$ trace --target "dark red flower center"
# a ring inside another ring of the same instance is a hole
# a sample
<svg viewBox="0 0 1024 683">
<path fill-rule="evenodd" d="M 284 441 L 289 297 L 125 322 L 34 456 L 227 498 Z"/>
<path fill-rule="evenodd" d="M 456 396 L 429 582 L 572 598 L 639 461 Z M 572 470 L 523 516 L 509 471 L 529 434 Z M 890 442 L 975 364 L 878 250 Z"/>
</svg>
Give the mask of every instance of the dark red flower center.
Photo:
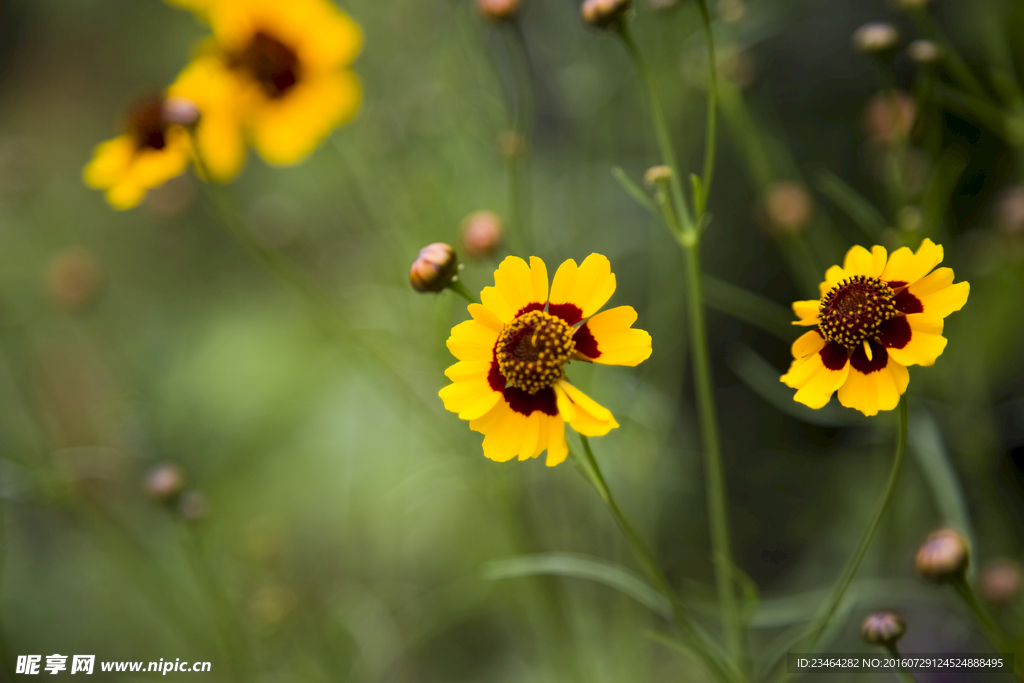
<svg viewBox="0 0 1024 683">
<path fill-rule="evenodd" d="M 879 327 L 898 313 L 894 303 L 896 295 L 892 288 L 879 278 L 857 275 L 841 281 L 821 299 L 818 318 L 819 330 L 827 340 L 839 343 L 849 349 L 859 347 L 865 341 L 879 339 Z"/>
<path fill-rule="evenodd" d="M 163 150 L 167 143 L 166 136 L 169 125 L 164 116 L 164 101 L 162 97 L 154 96 L 140 101 L 130 110 L 127 123 L 127 130 L 134 140 L 138 150 L 146 149 Z"/>
<path fill-rule="evenodd" d="M 299 82 L 300 74 L 300 63 L 296 51 L 263 31 L 257 31 L 244 49 L 229 58 L 229 67 L 247 72 L 259 85 L 267 96 L 274 99 L 282 97 Z"/>
<path fill-rule="evenodd" d="M 563 365 L 575 351 L 576 344 L 573 338 L 575 329 L 560 318 L 538 310 L 534 310 L 521 315 L 505 326 L 495 346 L 495 355 L 500 371 L 508 385 L 521 389 L 531 394 L 552 386 L 563 377 Z"/>
</svg>

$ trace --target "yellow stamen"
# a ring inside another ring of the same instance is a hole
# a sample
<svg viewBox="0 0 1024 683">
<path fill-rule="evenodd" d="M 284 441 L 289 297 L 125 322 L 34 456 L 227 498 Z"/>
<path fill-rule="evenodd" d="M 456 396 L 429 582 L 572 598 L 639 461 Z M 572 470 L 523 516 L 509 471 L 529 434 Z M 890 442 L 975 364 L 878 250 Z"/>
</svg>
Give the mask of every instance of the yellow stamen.
<svg viewBox="0 0 1024 683">
<path fill-rule="evenodd" d="M 873 361 L 872 351 L 868 340 L 864 340 L 863 343 L 865 353 L 869 361 Z"/>
</svg>

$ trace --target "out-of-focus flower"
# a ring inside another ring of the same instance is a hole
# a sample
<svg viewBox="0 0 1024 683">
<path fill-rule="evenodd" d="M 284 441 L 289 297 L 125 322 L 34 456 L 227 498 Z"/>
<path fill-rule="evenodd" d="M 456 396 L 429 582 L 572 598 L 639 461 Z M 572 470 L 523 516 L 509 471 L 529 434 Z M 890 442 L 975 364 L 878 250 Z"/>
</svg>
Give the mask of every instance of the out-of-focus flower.
<svg viewBox="0 0 1024 683">
<path fill-rule="evenodd" d="M 825 406 L 837 390 L 840 403 L 870 416 L 896 407 L 909 382 L 908 365 L 932 366 L 948 342 L 942 335 L 944 317 L 962 308 L 970 294 L 968 282 L 953 284 L 954 274 L 951 268 L 934 268 L 943 260 L 943 248 L 925 238 L 916 253 L 903 246 L 888 256 L 885 247 L 875 245 L 870 252 L 859 245 L 849 250 L 842 265 L 829 268 L 820 284 L 821 300 L 795 301 L 792 307 L 799 319 L 792 324 L 816 327 L 795 341 L 791 349 L 795 359 L 781 381 L 797 391 L 793 399 L 815 409 Z"/>
<path fill-rule="evenodd" d="M 476 5 L 480 14 L 488 19 L 499 21 L 504 21 L 513 18 L 519 11 L 521 4 L 521 0 L 476 0 Z"/>
<path fill-rule="evenodd" d="M 581 15 L 586 23 L 601 28 L 607 28 L 621 20 L 631 5 L 631 0 L 585 0 L 581 7 Z"/>
<path fill-rule="evenodd" d="M 99 266 L 93 253 L 84 247 L 72 247 L 59 252 L 50 262 L 46 270 L 45 277 L 46 288 L 52 300 L 61 307 L 67 310 L 78 310 L 92 301 L 99 288 L 101 279 Z"/>
<path fill-rule="evenodd" d="M 924 578 L 939 583 L 945 583 L 962 579 L 969 564 L 970 552 L 967 540 L 958 532 L 948 527 L 931 533 L 920 547 L 915 557 L 915 568 L 918 574 Z"/>
<path fill-rule="evenodd" d="M 102 143 L 95 148 L 93 158 L 86 166 L 83 173 L 84 182 L 92 188 L 106 190 L 107 201 L 116 209 L 127 209 L 138 205 L 147 191 L 184 172 L 190 160 L 191 150 L 189 134 L 184 128 L 167 121 L 163 97 L 152 97 L 141 101 L 131 109 L 122 135 Z"/>
<path fill-rule="evenodd" d="M 856 49 L 863 52 L 879 53 L 894 49 L 899 42 L 900 37 L 896 28 L 890 24 L 884 23 L 869 23 L 858 28 L 853 35 L 853 43 Z"/>
<path fill-rule="evenodd" d="M 932 0 L 896 0 L 901 8 L 912 10 L 921 9 L 932 3 Z"/>
<path fill-rule="evenodd" d="M 920 39 L 912 42 L 908 47 L 908 52 L 911 58 L 916 62 L 920 64 L 930 64 L 938 61 L 941 56 L 941 49 L 935 42 L 927 40 Z"/>
<path fill-rule="evenodd" d="M 1008 602 L 1017 597 L 1020 592 L 1022 581 L 1022 567 L 1020 563 L 1014 560 L 1006 558 L 998 558 L 988 563 L 981 573 L 980 582 L 981 593 L 988 601 L 999 604 Z"/>
<path fill-rule="evenodd" d="M 441 242 L 431 244 L 421 249 L 417 258 L 413 263 L 410 270 L 410 283 L 415 290 L 422 293 L 431 292 L 439 292 L 447 288 L 458 271 L 458 264 L 456 254 L 450 245 Z"/>
<path fill-rule="evenodd" d="M 333 129 L 355 115 L 361 100 L 361 85 L 350 67 L 362 47 L 362 32 L 353 20 L 327 0 L 208 0 L 200 12 L 213 29 L 213 38 L 170 87 L 169 94 L 195 101 L 202 115 L 195 132 L 205 168 L 215 180 L 228 180 L 236 174 L 243 163 L 246 140 L 250 141 L 264 160 L 275 165 L 295 164 L 307 156 Z"/>
<path fill-rule="evenodd" d="M 801 183 L 794 181 L 778 181 L 768 186 L 764 194 L 764 207 L 765 213 L 772 227 L 781 232 L 798 232 L 806 226 L 811 217 L 813 205 L 811 197 L 805 186 Z"/>
<path fill-rule="evenodd" d="M 867 643 L 891 647 L 906 633 L 906 624 L 901 616 L 891 611 L 885 611 L 869 615 L 862 624 L 862 635 Z"/>
<path fill-rule="evenodd" d="M 1017 185 L 1009 188 L 1003 192 L 998 202 L 996 212 L 996 224 L 999 229 L 1006 234 L 1015 234 L 1024 230 L 1024 186 Z"/>
<path fill-rule="evenodd" d="M 172 463 L 161 463 L 151 468 L 146 474 L 144 481 L 144 490 L 149 497 L 158 502 L 167 503 L 175 500 L 184 489 L 186 482 L 186 476 L 184 471 L 179 465 Z"/>
<path fill-rule="evenodd" d="M 865 132 L 870 142 L 882 146 L 891 146 L 909 135 L 917 116 L 917 106 L 915 100 L 903 91 L 894 93 L 879 93 L 871 98 L 865 108 L 862 120 Z"/>
<path fill-rule="evenodd" d="M 529 266 L 522 258 L 508 256 L 495 272 L 495 286 L 482 289 L 481 304 L 470 304 L 468 310 L 473 319 L 455 326 L 446 346 L 460 361 L 445 371 L 453 383 L 439 391 L 446 409 L 469 421 L 470 429 L 484 434 L 483 447 L 485 457 L 502 463 L 518 456 L 521 461 L 548 452 L 546 464 L 551 467 L 563 461 L 568 453 L 564 430 L 565 422 L 586 436 L 601 436 L 618 426 L 611 413 L 570 383 L 563 368 L 571 359 L 610 365 L 636 366 L 651 355 L 651 336 L 645 331 L 631 328 L 638 315 L 632 307 L 622 306 L 597 313 L 615 292 L 616 282 L 607 257 L 592 253 L 580 266 L 568 259 L 559 268 L 549 289 L 547 269 L 542 259 L 531 257 Z"/>
<path fill-rule="evenodd" d="M 503 232 L 501 219 L 491 211 L 479 211 L 471 214 L 464 219 L 461 229 L 462 243 L 466 253 L 475 258 L 484 258 L 493 254 L 501 243 Z"/>
</svg>

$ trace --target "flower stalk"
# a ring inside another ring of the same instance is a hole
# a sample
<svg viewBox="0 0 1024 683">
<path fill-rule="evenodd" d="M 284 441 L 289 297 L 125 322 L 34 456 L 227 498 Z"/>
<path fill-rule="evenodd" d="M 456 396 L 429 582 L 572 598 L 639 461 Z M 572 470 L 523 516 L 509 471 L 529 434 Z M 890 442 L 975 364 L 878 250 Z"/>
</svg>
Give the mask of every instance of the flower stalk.
<svg viewBox="0 0 1024 683">
<path fill-rule="evenodd" d="M 586 436 L 580 435 L 585 456 L 581 457 L 575 449 L 570 447 L 570 455 L 600 495 L 620 528 L 637 560 L 654 586 L 666 599 L 671 607 L 673 619 L 685 638 L 707 667 L 712 672 L 722 681 L 739 681 L 738 674 L 711 649 L 706 637 L 686 612 L 678 595 L 672 587 L 653 554 L 616 502 L 602 473 Z"/>
<path fill-rule="evenodd" d="M 898 430 L 895 454 L 882 496 L 859 544 L 854 554 L 850 559 L 832 590 L 828 603 L 820 616 L 813 626 L 806 644 L 807 648 L 813 647 L 827 628 L 867 552 L 879 528 L 893 497 L 906 450 L 908 421 L 906 399 L 901 397 L 898 407 Z"/>
<path fill-rule="evenodd" d="M 681 244 L 686 265 L 685 269 L 687 305 L 705 466 L 705 484 L 708 504 L 712 553 L 718 596 L 729 654 L 737 664 L 744 659 L 743 628 L 735 591 L 733 565 L 717 414 L 715 405 L 703 299 L 700 262 L 700 237 L 706 214 L 707 191 L 711 185 L 714 164 L 717 105 L 717 79 L 713 38 L 705 0 L 699 0 L 707 37 L 710 80 L 707 135 L 703 178 L 695 187 L 696 222 L 692 217 L 681 187 L 678 164 L 656 87 L 643 57 L 625 21 L 620 22 L 618 32 L 633 61 L 643 87 L 663 163 L 671 172 L 665 180 L 669 186 L 668 201 L 659 201 L 666 225 Z"/>
</svg>

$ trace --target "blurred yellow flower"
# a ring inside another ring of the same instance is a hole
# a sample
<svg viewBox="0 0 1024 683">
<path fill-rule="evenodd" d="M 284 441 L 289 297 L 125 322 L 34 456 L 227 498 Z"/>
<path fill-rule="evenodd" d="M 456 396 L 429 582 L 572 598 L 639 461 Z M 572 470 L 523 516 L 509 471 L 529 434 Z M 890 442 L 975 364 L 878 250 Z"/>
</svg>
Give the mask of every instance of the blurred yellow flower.
<svg viewBox="0 0 1024 683">
<path fill-rule="evenodd" d="M 251 142 L 259 154 L 270 164 L 285 165 L 301 161 L 337 126 L 354 116 L 361 102 L 361 87 L 357 77 L 349 68 L 361 49 L 362 33 L 353 20 L 326 0 L 177 0 L 196 10 L 212 27 L 213 35 L 193 62 L 179 76 L 168 93 L 195 101 L 203 114 L 197 130 L 198 147 L 206 167 L 215 179 L 228 180 L 238 172 L 244 159 L 246 141 Z"/>
<path fill-rule="evenodd" d="M 83 170 L 83 180 L 92 188 L 106 190 L 107 201 L 116 209 L 128 209 L 138 205 L 147 191 L 184 172 L 191 157 L 189 135 L 185 129 L 167 121 L 164 97 L 152 97 L 139 102 L 129 113 L 124 134 L 100 144 L 95 148 L 93 157 Z"/>
<path fill-rule="evenodd" d="M 454 327 L 446 345 L 460 361 L 445 371 L 453 383 L 440 391 L 445 407 L 470 423 L 470 428 L 484 434 L 483 449 L 486 457 L 503 463 L 518 455 L 520 460 L 536 457 L 546 450 L 548 467 L 561 463 L 568 453 L 563 424 L 567 423 L 586 436 L 601 436 L 618 426 L 611 413 L 570 383 L 564 374 L 564 366 L 571 359 L 613 365 L 637 366 L 653 352 L 649 333 L 631 327 L 638 316 L 633 308 L 625 305 L 598 313 L 615 291 L 616 281 L 606 257 L 592 253 L 580 266 L 568 259 L 557 270 L 549 292 L 547 268 L 541 258 L 531 257 L 529 266 L 522 258 L 508 256 L 495 272 L 495 287 L 485 287 L 481 294 L 482 303 L 467 306 L 472 319 Z"/>
<path fill-rule="evenodd" d="M 842 266 L 831 266 L 820 286 L 821 300 L 795 301 L 792 308 L 800 319 L 792 324 L 817 327 L 796 340 L 791 349 L 795 359 L 781 381 L 796 390 L 795 400 L 816 409 L 825 406 L 836 390 L 841 404 L 871 416 L 896 407 L 909 382 L 908 365 L 932 366 L 948 342 L 942 335 L 944 318 L 963 307 L 969 295 L 968 282 L 955 283 L 952 268 L 932 269 L 944 259 L 942 247 L 925 238 L 916 253 L 903 246 L 888 256 L 885 247 L 874 246 L 871 251 L 857 245 L 849 250 Z"/>
</svg>

